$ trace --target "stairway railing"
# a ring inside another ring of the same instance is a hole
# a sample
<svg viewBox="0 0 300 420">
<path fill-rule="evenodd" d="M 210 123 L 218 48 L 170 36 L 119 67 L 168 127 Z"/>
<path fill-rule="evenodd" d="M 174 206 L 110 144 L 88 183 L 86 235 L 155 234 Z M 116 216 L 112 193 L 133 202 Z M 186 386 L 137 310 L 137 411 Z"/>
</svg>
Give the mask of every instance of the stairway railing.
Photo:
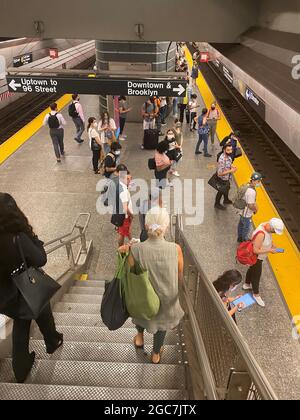
<svg viewBox="0 0 300 420">
<path fill-rule="evenodd" d="M 182 247 L 185 263 L 184 283 L 181 293 L 181 301 L 187 315 L 181 327 L 183 333 L 189 365 L 188 374 L 188 380 L 190 380 L 190 388 L 195 391 L 195 387 L 202 388 L 203 396 L 208 399 L 237 400 L 278 400 L 277 396 L 257 362 L 244 338 L 222 302 L 211 281 L 207 278 L 184 233 L 182 217 L 176 215 L 172 220 L 172 228 L 177 243 Z M 195 361 L 195 351 L 197 356 Z M 196 393 L 199 397 L 200 392 Z"/>
</svg>

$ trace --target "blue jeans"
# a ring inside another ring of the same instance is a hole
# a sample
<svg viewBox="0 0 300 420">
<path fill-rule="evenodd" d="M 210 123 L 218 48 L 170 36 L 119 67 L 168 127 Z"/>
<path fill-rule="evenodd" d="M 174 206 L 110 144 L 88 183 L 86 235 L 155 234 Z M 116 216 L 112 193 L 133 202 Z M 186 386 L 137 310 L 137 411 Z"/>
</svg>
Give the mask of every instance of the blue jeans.
<svg viewBox="0 0 300 420">
<path fill-rule="evenodd" d="M 249 235 L 251 227 L 252 219 L 253 218 L 249 218 L 241 216 L 240 219 L 240 221 L 238 227 L 238 240 L 242 242 L 245 242 L 249 240 Z"/>
<path fill-rule="evenodd" d="M 178 98 L 174 98 L 173 101 L 173 116 L 175 119 L 178 115 Z"/>
<path fill-rule="evenodd" d="M 80 117 L 76 118 L 73 118 L 73 121 L 75 125 L 76 129 L 75 141 L 76 140 L 82 140 L 81 137 L 84 132 L 85 128 L 85 124 L 84 123 L 81 119 Z"/>
<path fill-rule="evenodd" d="M 200 152 L 200 147 L 203 141 L 204 143 L 204 154 L 207 155 L 208 153 L 208 134 L 199 134 L 199 140 L 197 144 L 195 154 L 196 152 L 196 154 Z"/>
</svg>

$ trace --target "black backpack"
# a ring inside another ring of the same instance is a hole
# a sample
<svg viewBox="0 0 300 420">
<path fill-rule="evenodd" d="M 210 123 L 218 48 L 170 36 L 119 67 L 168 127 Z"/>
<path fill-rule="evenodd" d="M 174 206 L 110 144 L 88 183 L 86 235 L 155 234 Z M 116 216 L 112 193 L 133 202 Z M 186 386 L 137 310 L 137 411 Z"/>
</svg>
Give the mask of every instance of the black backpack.
<svg viewBox="0 0 300 420">
<path fill-rule="evenodd" d="M 73 102 L 69 105 L 68 112 L 69 112 L 69 116 L 73 118 L 78 118 L 79 116 L 78 111 L 77 113 L 76 107 L 74 102 Z"/>
<path fill-rule="evenodd" d="M 57 112 L 55 115 L 49 114 L 48 124 L 50 129 L 58 129 L 60 127 L 60 123 L 57 117 Z"/>
</svg>

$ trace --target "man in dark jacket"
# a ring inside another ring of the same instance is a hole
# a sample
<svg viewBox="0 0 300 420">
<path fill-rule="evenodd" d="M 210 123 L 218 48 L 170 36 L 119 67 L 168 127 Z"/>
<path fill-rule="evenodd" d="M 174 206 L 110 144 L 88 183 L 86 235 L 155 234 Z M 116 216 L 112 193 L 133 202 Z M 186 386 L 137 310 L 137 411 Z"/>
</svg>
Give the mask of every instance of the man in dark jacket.
<svg viewBox="0 0 300 420">
<path fill-rule="evenodd" d="M 240 133 L 239 131 L 235 131 L 230 134 L 230 135 L 225 137 L 220 144 L 220 145 L 223 149 L 227 144 L 230 144 L 232 147 L 233 151 L 231 156 L 229 156 L 233 159 L 231 160 L 234 161 L 236 157 L 236 153 L 240 137 Z M 220 155 L 222 154 L 221 152 Z"/>
</svg>

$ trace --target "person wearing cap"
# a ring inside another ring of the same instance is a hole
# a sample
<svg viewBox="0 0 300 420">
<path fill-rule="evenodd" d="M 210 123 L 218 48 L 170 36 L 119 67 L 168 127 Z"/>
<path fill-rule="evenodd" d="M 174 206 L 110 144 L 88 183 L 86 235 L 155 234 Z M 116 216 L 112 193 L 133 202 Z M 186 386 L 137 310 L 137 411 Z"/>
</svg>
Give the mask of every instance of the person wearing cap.
<svg viewBox="0 0 300 420">
<path fill-rule="evenodd" d="M 253 296 L 258 305 L 264 308 L 265 307 L 265 303 L 260 295 L 260 284 L 262 272 L 262 264 L 267 258 L 269 254 L 275 254 L 278 252 L 276 247 L 273 242 L 272 234 L 282 235 L 284 231 L 284 225 L 283 221 L 277 218 L 273 218 L 268 222 L 262 223 L 254 232 L 252 236 L 254 254 L 255 253 L 258 257 L 256 264 L 250 267 L 246 275 L 246 281 L 243 287 L 243 290 L 248 291 L 253 290 Z"/>
<path fill-rule="evenodd" d="M 240 221 L 238 227 L 238 242 L 245 242 L 249 240 L 249 235 L 251 227 L 253 214 L 256 214 L 258 211 L 258 206 L 256 202 L 257 195 L 256 188 L 261 187 L 262 176 L 260 173 L 256 172 L 252 174 L 252 175 L 244 196 L 243 198 L 246 204 L 245 209 L 240 212 Z"/>
<path fill-rule="evenodd" d="M 219 110 L 217 109 L 217 105 L 215 101 L 214 103 L 212 103 L 211 107 L 208 113 L 208 123 L 210 128 L 210 132 L 211 142 L 213 146 L 214 146 L 216 131 L 217 131 L 217 127 L 218 121 L 222 120 L 221 119 L 221 116 Z"/>
<path fill-rule="evenodd" d="M 225 137 L 220 144 L 220 145 L 222 148 L 226 145 L 229 144 L 231 145 L 233 150 L 232 152 L 231 159 L 232 157 L 232 162 L 235 160 L 236 154 L 237 149 L 240 136 L 240 131 L 237 131 L 237 130 L 233 132 L 230 135 Z"/>
</svg>

